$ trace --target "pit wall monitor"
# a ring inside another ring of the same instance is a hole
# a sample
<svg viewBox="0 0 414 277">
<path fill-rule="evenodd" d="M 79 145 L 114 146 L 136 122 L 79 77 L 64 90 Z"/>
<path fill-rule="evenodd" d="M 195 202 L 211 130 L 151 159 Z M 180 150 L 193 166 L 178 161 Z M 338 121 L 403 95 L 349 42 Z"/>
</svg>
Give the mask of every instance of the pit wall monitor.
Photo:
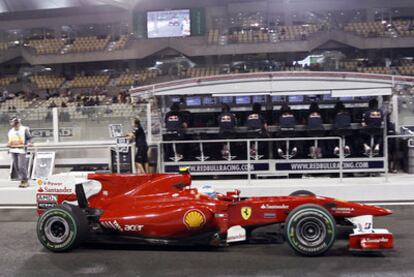
<svg viewBox="0 0 414 277">
<path fill-rule="evenodd" d="M 272 96 L 272 102 L 276 102 L 278 103 L 283 102 L 285 101 L 285 97 L 283 96 Z"/>
<path fill-rule="evenodd" d="M 201 106 L 201 97 L 197 96 L 190 96 L 186 98 L 186 105 L 190 107 L 191 106 Z"/>
<path fill-rule="evenodd" d="M 255 95 L 257 96 L 253 96 L 253 103 L 265 103 L 265 96 L 263 95 Z"/>
<path fill-rule="evenodd" d="M 174 103 L 179 103 L 181 102 L 181 98 L 178 96 L 168 96 L 167 100 L 169 104 L 170 105 Z"/>
<path fill-rule="evenodd" d="M 203 105 L 215 105 L 216 103 L 216 98 L 211 96 L 206 96 L 204 97 L 203 98 Z"/>
<path fill-rule="evenodd" d="M 244 105 L 251 104 L 251 100 L 250 96 L 236 96 L 236 104 L 239 105 Z"/>
<path fill-rule="evenodd" d="M 347 96 L 345 97 L 339 97 L 339 100 L 342 101 L 353 101 L 353 97 L 349 97 Z"/>
<path fill-rule="evenodd" d="M 233 103 L 233 97 L 231 96 L 221 96 L 220 98 L 219 96 L 220 103 L 231 104 Z"/>
<path fill-rule="evenodd" d="M 288 96 L 288 102 L 291 103 L 299 103 L 304 102 L 304 96 L 300 95 L 297 95 L 293 96 Z"/>
<path fill-rule="evenodd" d="M 336 99 L 330 95 L 323 95 L 322 98 L 323 96 L 323 101 L 335 101 Z"/>
</svg>

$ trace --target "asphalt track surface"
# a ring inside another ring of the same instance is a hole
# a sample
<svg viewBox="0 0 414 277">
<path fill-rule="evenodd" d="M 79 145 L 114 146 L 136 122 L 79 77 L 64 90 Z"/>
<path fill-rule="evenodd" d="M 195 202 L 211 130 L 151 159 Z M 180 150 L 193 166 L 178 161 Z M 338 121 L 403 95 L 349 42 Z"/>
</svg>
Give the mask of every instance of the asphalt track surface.
<svg viewBox="0 0 414 277">
<path fill-rule="evenodd" d="M 414 276 L 414 222 L 413 218 L 414 206 L 391 207 L 394 211 L 393 215 L 376 219 L 374 223 L 375 227 L 386 227 L 395 234 L 396 246 L 394 251 L 375 256 L 355 256 L 346 251 L 346 242 L 344 238 L 338 239 L 329 253 L 322 257 L 310 258 L 295 255 L 286 243 L 282 244 L 245 244 L 235 245 L 217 250 L 186 248 L 154 248 L 134 246 L 91 245 L 80 248 L 71 252 L 58 254 L 49 252 L 42 247 L 38 241 L 35 233 L 36 217 L 33 211 L 0 211 L 0 276 L 158 276 L 342 276 Z"/>
</svg>

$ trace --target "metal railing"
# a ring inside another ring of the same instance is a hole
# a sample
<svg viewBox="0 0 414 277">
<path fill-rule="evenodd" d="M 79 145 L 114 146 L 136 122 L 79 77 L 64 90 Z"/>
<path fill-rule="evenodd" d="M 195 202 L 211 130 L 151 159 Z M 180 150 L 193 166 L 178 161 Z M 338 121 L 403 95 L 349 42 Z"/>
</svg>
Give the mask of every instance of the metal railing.
<svg viewBox="0 0 414 277">
<path fill-rule="evenodd" d="M 233 175 L 247 175 L 249 184 L 250 183 L 252 174 L 252 162 L 257 164 L 258 160 L 253 160 L 250 154 L 251 144 L 256 142 L 269 143 L 281 142 L 286 144 L 288 149 L 289 143 L 293 141 L 303 141 L 301 142 L 311 141 L 315 142 L 320 141 L 331 141 L 333 140 L 338 142 L 337 146 L 343 145 L 343 138 L 335 136 L 331 136 L 329 137 L 305 137 L 283 138 L 271 138 L 237 139 L 226 139 L 204 140 L 195 140 L 191 141 L 175 140 L 159 142 L 158 161 L 158 167 L 161 171 L 165 171 L 165 166 L 171 164 L 171 162 L 164 162 L 164 145 L 183 144 L 183 145 L 196 144 L 204 147 L 206 144 L 221 143 L 239 143 L 243 144 L 246 149 L 246 154 L 247 160 L 239 160 L 236 162 L 247 163 L 246 172 L 232 172 Z M 344 156 L 343 147 L 339 147 L 339 154 L 338 158 L 317 159 L 317 161 L 338 161 L 340 181 L 342 182 L 344 170 L 343 165 L 346 160 Z M 184 161 L 174 162 L 172 163 L 179 166 L 182 165 L 188 165 L 212 163 L 223 163 L 223 160 L 219 161 Z M 309 162 L 315 162 L 315 159 L 303 159 L 299 160 L 295 159 L 292 161 Z M 264 159 L 260 161 L 268 161 L 271 159 Z M 288 158 L 280 161 L 292 160 Z M 320 172 L 316 170 L 312 172 L 318 173 Z M 213 175 L 216 172 L 212 172 Z M 198 173 L 192 173 L 196 175 Z M 325 171 L 319 171 L 322 172 L 327 172 Z"/>
<path fill-rule="evenodd" d="M 113 141 L 81 141 L 79 142 L 72 142 L 50 143 L 37 143 L 32 146 L 28 147 L 27 146 L 27 150 L 32 152 L 35 154 L 43 150 L 64 150 L 95 149 L 105 149 L 109 150 L 113 149 L 116 153 L 116 166 L 117 164 L 116 172 L 120 173 L 121 170 L 120 165 L 120 157 L 121 149 L 126 147 L 131 148 L 131 162 L 133 166 L 135 162 L 135 154 L 134 156 L 135 149 L 135 145 L 131 144 L 125 145 L 119 145 Z M 11 149 L 5 144 L 0 144 L 0 152 L 7 152 Z M 136 169 L 132 166 L 133 171 Z M 107 162 L 110 164 L 110 161 Z"/>
</svg>

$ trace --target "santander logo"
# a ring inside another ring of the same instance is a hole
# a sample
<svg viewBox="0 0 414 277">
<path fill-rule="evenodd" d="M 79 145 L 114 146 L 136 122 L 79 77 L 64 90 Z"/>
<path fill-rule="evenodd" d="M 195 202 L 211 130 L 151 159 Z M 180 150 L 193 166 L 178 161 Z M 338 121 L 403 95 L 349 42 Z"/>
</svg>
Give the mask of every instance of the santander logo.
<svg viewBox="0 0 414 277">
<path fill-rule="evenodd" d="M 366 238 L 362 239 L 361 242 L 361 246 L 364 247 L 367 245 L 365 244 L 372 243 L 385 243 L 389 242 L 389 239 L 387 238 L 382 237 L 380 238 L 374 239 Z"/>
</svg>

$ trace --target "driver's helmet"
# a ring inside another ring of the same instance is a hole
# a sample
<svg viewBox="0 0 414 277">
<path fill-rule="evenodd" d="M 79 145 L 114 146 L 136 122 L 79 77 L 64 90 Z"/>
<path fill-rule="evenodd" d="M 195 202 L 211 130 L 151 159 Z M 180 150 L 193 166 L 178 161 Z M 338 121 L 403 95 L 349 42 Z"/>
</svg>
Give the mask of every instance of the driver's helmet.
<svg viewBox="0 0 414 277">
<path fill-rule="evenodd" d="M 215 191 L 211 185 L 203 185 L 199 191 L 201 193 L 206 195 L 210 197 L 215 197 L 217 196 L 217 192 Z"/>
</svg>

